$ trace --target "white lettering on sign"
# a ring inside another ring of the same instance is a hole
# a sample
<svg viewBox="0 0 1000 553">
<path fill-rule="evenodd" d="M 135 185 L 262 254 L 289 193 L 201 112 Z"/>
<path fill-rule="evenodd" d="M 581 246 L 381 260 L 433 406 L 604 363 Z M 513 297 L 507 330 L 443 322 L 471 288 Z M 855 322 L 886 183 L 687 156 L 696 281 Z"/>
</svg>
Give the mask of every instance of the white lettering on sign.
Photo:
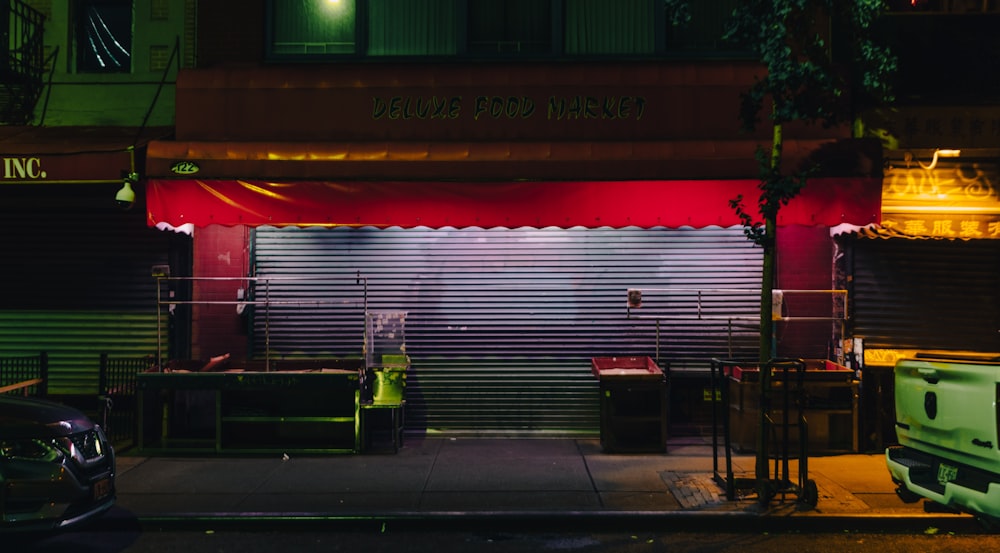
<svg viewBox="0 0 1000 553">
<path fill-rule="evenodd" d="M 45 179 L 47 176 L 45 171 L 41 169 L 41 162 L 40 158 L 34 157 L 27 158 L 9 157 L 3 157 L 3 179 L 10 179 L 26 180 L 31 179 Z"/>
</svg>

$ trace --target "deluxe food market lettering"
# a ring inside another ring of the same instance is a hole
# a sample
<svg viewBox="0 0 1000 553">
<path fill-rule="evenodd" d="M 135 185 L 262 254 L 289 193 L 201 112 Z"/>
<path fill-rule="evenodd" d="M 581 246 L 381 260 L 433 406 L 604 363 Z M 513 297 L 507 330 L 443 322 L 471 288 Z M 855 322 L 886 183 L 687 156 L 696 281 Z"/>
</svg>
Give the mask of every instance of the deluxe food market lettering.
<svg viewBox="0 0 1000 553">
<path fill-rule="evenodd" d="M 481 95 L 473 98 L 467 107 L 462 96 L 413 96 L 373 97 L 372 119 L 377 120 L 412 120 L 455 119 L 470 117 L 475 121 L 490 120 L 530 119 L 540 115 L 539 102 L 529 96 L 496 96 Z M 594 96 L 576 95 L 572 96 L 550 96 L 542 103 L 546 119 L 554 121 L 577 120 L 640 120 L 645 112 L 646 99 L 641 96 Z"/>
<path fill-rule="evenodd" d="M 374 97 L 373 119 L 385 118 L 390 119 L 454 119 L 459 116 L 461 104 L 461 95 L 451 97 L 394 97 L 388 98 Z"/>
<path fill-rule="evenodd" d="M 475 100 L 475 105 L 473 118 L 478 121 L 481 116 L 488 116 L 496 119 L 505 118 L 509 119 L 518 118 L 528 118 L 534 113 L 535 109 L 534 101 L 530 98 L 525 96 L 519 97 L 512 96 L 508 97 L 494 96 L 490 97 L 482 96 L 478 96 Z"/>
<path fill-rule="evenodd" d="M 565 98 L 550 97 L 548 104 L 548 119 L 633 119 L 638 120 L 642 117 L 645 105 L 644 97 L 620 96 L 606 96 L 602 97 L 580 96 L 573 97 Z"/>
</svg>

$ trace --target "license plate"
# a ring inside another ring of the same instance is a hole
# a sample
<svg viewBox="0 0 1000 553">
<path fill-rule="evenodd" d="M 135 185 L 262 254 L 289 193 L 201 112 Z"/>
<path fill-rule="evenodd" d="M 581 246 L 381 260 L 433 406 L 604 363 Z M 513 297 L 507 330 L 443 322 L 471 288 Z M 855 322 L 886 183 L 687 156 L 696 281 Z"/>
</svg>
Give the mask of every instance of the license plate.
<svg viewBox="0 0 1000 553">
<path fill-rule="evenodd" d="M 942 484 L 953 481 L 957 478 L 958 468 L 944 463 L 939 463 L 937 481 Z"/>
<path fill-rule="evenodd" d="M 112 487 L 110 478 L 106 478 L 93 483 L 93 499 L 98 500 L 105 498 L 111 493 Z"/>
</svg>

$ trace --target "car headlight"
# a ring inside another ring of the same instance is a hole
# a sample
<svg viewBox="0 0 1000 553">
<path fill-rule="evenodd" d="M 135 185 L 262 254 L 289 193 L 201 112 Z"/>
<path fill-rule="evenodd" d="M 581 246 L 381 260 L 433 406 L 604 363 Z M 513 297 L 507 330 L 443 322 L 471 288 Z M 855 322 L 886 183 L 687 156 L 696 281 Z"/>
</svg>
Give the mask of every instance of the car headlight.
<svg viewBox="0 0 1000 553">
<path fill-rule="evenodd" d="M 106 439 L 100 427 L 95 427 L 93 430 L 75 434 L 64 439 L 57 444 L 68 455 L 82 463 L 103 457 L 109 448 L 106 445 Z"/>
<path fill-rule="evenodd" d="M 11 460 L 23 460 L 46 461 L 52 462 L 57 461 L 65 454 L 56 445 L 53 441 L 49 441 L 30 438 L 23 438 L 21 439 L 6 439 L 0 440 L 0 458 Z"/>
</svg>

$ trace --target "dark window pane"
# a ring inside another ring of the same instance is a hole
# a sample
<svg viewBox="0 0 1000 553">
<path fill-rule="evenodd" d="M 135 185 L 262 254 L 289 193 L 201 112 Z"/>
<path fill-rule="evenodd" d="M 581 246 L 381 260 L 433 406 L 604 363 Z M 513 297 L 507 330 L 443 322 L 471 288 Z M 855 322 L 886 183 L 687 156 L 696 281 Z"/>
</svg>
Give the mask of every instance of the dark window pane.
<svg viewBox="0 0 1000 553">
<path fill-rule="evenodd" d="M 739 0 L 700 0 L 689 4 L 690 21 L 677 27 L 667 24 L 669 30 L 668 49 L 675 51 L 712 52 L 717 51 L 731 51 L 737 49 L 734 45 L 721 40 L 726 31 L 733 11 Z"/>
<path fill-rule="evenodd" d="M 132 24 L 132 2 L 119 0 L 76 0 L 74 12 L 75 16 L 76 52 L 77 70 L 81 72 L 131 72 Z"/>
<path fill-rule="evenodd" d="M 649 54 L 655 52 L 656 36 L 655 0 L 617 0 L 613 3 L 606 0 L 565 0 L 565 53 L 570 54 Z"/>
<path fill-rule="evenodd" d="M 519 54 L 543 54 L 552 52 L 552 13 L 551 2 L 547 0 L 468 0 L 468 52 L 475 53 L 516 55 Z"/>
<path fill-rule="evenodd" d="M 367 54 L 371 56 L 396 55 L 455 55 L 457 51 L 456 0 L 368 0 L 368 41 Z"/>
</svg>

